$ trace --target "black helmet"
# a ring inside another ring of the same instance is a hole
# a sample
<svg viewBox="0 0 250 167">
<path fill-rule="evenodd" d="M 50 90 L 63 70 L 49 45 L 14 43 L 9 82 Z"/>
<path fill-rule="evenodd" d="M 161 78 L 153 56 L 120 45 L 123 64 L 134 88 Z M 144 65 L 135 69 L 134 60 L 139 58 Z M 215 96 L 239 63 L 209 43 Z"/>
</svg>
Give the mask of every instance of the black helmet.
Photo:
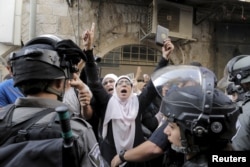
<svg viewBox="0 0 250 167">
<path fill-rule="evenodd" d="M 234 82 L 236 85 L 240 85 L 241 83 L 245 83 L 250 82 L 250 63 L 249 65 L 250 59 L 250 55 L 240 55 L 233 58 L 228 62 L 226 66 L 228 73 L 228 79 L 230 82 Z"/>
<path fill-rule="evenodd" d="M 169 87 L 167 94 L 162 99 L 160 111 L 167 117 L 168 121 L 176 122 L 180 127 L 183 152 L 196 152 L 203 149 L 212 143 L 220 143 L 222 142 L 227 143 L 232 138 L 236 131 L 235 124 L 240 111 L 236 104 L 235 104 L 222 92 L 214 87 L 215 83 L 214 79 L 214 74 L 210 70 L 198 67 L 192 66 L 178 65 L 180 66 L 169 66 L 157 71 L 151 76 L 155 87 L 157 88 L 167 84 Z M 192 140 L 192 145 L 190 145 L 190 140 Z"/>
<path fill-rule="evenodd" d="M 230 83 L 229 83 L 226 89 L 227 94 L 230 95 L 231 95 L 236 92 L 236 93 L 240 94 L 243 93 L 243 90 L 241 86 L 240 85 L 236 85 L 232 82 Z"/>
<path fill-rule="evenodd" d="M 26 43 L 19 51 L 13 52 L 10 56 L 11 66 L 13 74 L 14 85 L 17 86 L 26 81 L 31 80 L 51 80 L 63 78 L 71 78 L 73 73 L 77 71 L 76 66 L 82 58 L 86 62 L 86 57 L 83 53 L 81 49 L 71 40 L 63 40 L 56 36 L 52 35 L 42 35 L 31 40 Z"/>
</svg>

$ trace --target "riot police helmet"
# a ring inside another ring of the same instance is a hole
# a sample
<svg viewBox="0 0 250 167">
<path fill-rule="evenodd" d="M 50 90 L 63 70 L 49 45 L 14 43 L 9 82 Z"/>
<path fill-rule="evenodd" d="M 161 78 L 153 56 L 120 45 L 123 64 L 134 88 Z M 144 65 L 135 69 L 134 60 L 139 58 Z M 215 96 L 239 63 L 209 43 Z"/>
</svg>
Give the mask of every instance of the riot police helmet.
<svg viewBox="0 0 250 167">
<path fill-rule="evenodd" d="M 71 40 L 64 40 L 54 35 L 46 34 L 47 35 L 42 35 L 31 40 L 26 43 L 20 50 L 12 52 L 10 55 L 10 59 L 13 76 L 14 81 L 14 85 L 17 86 L 29 80 L 51 80 L 64 78 L 67 79 L 72 77 L 72 73 L 77 72 L 76 66 L 81 59 L 86 60 L 86 56 L 78 46 Z"/>
<path fill-rule="evenodd" d="M 245 83 L 250 82 L 250 63 L 249 65 L 250 59 L 250 55 L 240 55 L 233 58 L 228 62 L 226 66 L 228 73 L 228 79 L 230 82 L 234 82 L 237 86 L 238 85 Z"/>
<path fill-rule="evenodd" d="M 186 153 L 189 152 L 197 152 L 217 143 L 228 143 L 235 133 L 236 131 L 235 124 L 240 111 L 237 105 L 230 100 L 223 92 L 215 88 L 216 81 L 215 80 L 214 73 L 208 69 L 199 67 L 183 65 L 177 65 L 173 66 L 168 66 L 157 71 L 151 76 L 154 86 L 158 89 L 164 85 L 168 85 L 169 87 L 168 91 L 165 96 L 162 97 L 162 101 L 160 111 L 166 117 L 168 122 L 175 122 L 180 127 L 182 146 L 182 152 Z"/>
</svg>

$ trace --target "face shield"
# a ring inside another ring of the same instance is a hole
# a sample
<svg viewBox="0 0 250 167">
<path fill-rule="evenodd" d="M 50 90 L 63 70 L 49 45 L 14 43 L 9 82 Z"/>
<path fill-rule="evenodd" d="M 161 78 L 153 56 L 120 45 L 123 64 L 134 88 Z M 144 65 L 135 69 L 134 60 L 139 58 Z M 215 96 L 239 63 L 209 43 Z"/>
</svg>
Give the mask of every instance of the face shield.
<svg viewBox="0 0 250 167">
<path fill-rule="evenodd" d="M 202 77 L 199 69 L 194 66 L 186 66 L 183 65 L 179 66 L 169 66 L 159 70 L 154 73 L 153 74 L 151 77 L 154 85 L 158 92 L 161 97 L 166 96 L 160 92 L 162 89 L 163 88 L 168 88 L 169 91 L 173 90 L 176 88 L 184 87 L 186 86 L 195 84 L 196 85 L 200 85 Z"/>
<path fill-rule="evenodd" d="M 182 99 L 171 99 L 174 97 L 168 98 L 162 98 L 163 100 L 167 100 L 171 103 L 169 100 L 178 100 L 180 104 L 185 106 L 190 106 L 191 108 L 195 108 L 199 111 L 210 112 L 211 108 L 214 85 L 215 83 L 214 78 L 214 74 L 210 71 L 205 68 L 188 65 L 179 65 L 177 66 L 168 66 L 157 71 L 151 76 L 154 85 L 158 93 L 162 97 L 167 97 L 173 93 L 186 87 L 196 88 L 193 90 L 197 92 L 191 92 L 188 94 L 182 96 L 186 98 L 181 100 Z M 191 95 L 194 94 L 196 95 Z M 198 92 L 198 97 L 197 95 Z M 169 113 L 164 113 L 167 114 Z"/>
</svg>

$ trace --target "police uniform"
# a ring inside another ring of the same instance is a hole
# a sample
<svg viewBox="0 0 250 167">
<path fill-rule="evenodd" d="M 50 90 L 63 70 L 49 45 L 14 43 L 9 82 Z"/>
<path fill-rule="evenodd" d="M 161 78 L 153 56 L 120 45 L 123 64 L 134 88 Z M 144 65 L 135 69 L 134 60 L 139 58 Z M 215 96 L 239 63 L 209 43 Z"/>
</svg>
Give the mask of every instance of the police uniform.
<svg viewBox="0 0 250 167">
<path fill-rule="evenodd" d="M 70 122 L 74 137 L 77 139 L 78 143 L 78 148 L 81 166 L 93 166 L 99 163 L 103 163 L 103 162 L 99 160 L 101 159 L 100 154 L 99 147 L 96 140 L 92 130 L 92 128 L 87 122 L 83 120 L 86 123 L 82 124 L 74 120 L 70 120 L 72 121 Z M 66 105 L 60 101 L 42 98 L 18 98 L 15 104 L 16 108 L 13 114 L 13 124 L 17 124 L 26 120 L 30 119 L 36 113 L 41 111 L 45 108 L 55 108 L 59 106 Z M 45 116 L 39 121 L 35 125 L 38 126 L 42 124 L 48 124 L 51 120 L 55 118 L 57 114 L 56 112 L 53 112 Z"/>
<path fill-rule="evenodd" d="M 236 124 L 237 131 L 236 135 L 232 138 L 232 145 L 234 150 L 241 151 L 249 151 L 250 149 L 250 135 L 247 134 L 250 134 L 250 99 L 249 99 L 244 102 L 243 101 L 242 108 L 242 114 L 239 115 L 238 120 Z"/>
</svg>

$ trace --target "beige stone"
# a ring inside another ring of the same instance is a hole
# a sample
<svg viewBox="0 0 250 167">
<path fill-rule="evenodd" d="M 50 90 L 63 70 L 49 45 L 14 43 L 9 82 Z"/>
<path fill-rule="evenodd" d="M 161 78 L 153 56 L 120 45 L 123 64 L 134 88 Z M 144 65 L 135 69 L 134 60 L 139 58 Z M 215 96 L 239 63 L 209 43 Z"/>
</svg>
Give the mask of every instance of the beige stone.
<svg viewBox="0 0 250 167">
<path fill-rule="evenodd" d="M 72 24 L 72 20 L 68 17 L 60 17 L 58 23 L 58 33 L 64 35 L 69 34 L 67 35 L 71 34 L 71 36 L 74 32 Z"/>
<path fill-rule="evenodd" d="M 37 14 L 40 14 L 45 15 L 43 14 L 47 15 L 51 15 L 53 11 L 53 9 L 51 5 L 44 5 L 40 4 L 42 5 L 38 4 L 37 5 Z"/>
<path fill-rule="evenodd" d="M 68 6 L 65 4 L 61 4 L 63 5 L 53 5 L 53 15 L 60 16 L 67 16 L 68 14 Z"/>
<path fill-rule="evenodd" d="M 52 15 L 41 15 L 37 16 L 37 24 L 56 24 L 57 22 L 57 18 L 59 17 Z"/>
<path fill-rule="evenodd" d="M 43 33 L 41 34 L 55 34 L 57 31 L 57 25 L 55 24 L 42 24 L 41 26 Z"/>
</svg>

